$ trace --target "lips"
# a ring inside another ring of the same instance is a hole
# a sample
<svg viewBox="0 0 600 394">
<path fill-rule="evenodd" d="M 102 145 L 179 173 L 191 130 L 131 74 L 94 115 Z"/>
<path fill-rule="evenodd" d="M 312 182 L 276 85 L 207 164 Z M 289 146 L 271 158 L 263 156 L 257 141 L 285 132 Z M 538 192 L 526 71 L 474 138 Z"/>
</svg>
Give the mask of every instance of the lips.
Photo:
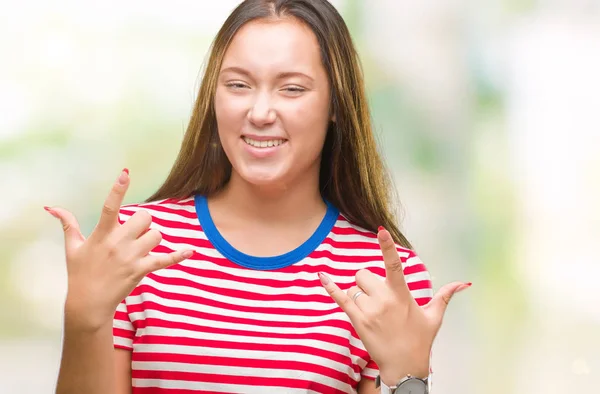
<svg viewBox="0 0 600 394">
<path fill-rule="evenodd" d="M 260 140 L 251 138 L 252 137 L 243 136 L 242 138 L 246 144 L 256 148 L 264 148 L 275 147 L 279 146 L 283 144 L 287 141 L 286 139 L 276 138 L 269 139 L 261 138 Z"/>
</svg>

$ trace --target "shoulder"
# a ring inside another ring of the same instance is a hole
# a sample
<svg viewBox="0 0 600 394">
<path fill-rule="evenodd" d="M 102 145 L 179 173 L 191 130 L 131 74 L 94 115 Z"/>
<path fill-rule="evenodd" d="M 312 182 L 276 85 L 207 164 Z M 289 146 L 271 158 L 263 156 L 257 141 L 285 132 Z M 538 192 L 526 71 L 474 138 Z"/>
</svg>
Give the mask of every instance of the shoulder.
<svg viewBox="0 0 600 394">
<path fill-rule="evenodd" d="M 143 211 L 147 213 L 151 216 L 153 224 L 166 226 L 176 223 L 188 223 L 192 224 L 197 223 L 197 219 L 193 197 L 182 199 L 167 199 L 149 202 L 124 204 L 120 207 L 119 214 L 119 222 L 124 223 L 137 212 Z"/>
<path fill-rule="evenodd" d="M 358 252 L 368 253 L 368 251 L 376 251 L 375 255 L 382 258 L 376 233 L 361 227 L 351 222 L 341 213 L 332 231 L 332 238 L 333 242 L 354 249 Z M 413 264 L 419 259 L 415 251 L 400 245 L 396 242 L 396 248 L 402 263 Z"/>
<path fill-rule="evenodd" d="M 331 243 L 334 248 L 345 250 L 351 260 L 355 261 L 357 270 L 366 269 L 383 278 L 385 277 L 385 265 L 376 233 L 353 224 L 340 214 L 332 232 Z M 426 266 L 415 251 L 404 247 L 396 243 L 396 248 L 400 259 L 407 284 L 413 296 L 420 305 L 427 304 L 433 295 L 431 277 Z"/>
</svg>

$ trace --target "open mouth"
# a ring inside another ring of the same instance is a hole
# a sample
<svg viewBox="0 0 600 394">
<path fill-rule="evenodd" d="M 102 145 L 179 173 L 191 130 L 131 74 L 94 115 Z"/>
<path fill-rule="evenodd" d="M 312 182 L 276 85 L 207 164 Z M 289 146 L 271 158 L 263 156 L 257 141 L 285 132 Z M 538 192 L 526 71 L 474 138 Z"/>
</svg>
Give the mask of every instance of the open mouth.
<svg viewBox="0 0 600 394">
<path fill-rule="evenodd" d="M 284 139 L 260 140 L 260 141 L 249 138 L 250 137 L 243 136 L 242 138 L 246 144 L 256 148 L 264 148 L 275 147 L 284 144 L 288 140 Z"/>
</svg>

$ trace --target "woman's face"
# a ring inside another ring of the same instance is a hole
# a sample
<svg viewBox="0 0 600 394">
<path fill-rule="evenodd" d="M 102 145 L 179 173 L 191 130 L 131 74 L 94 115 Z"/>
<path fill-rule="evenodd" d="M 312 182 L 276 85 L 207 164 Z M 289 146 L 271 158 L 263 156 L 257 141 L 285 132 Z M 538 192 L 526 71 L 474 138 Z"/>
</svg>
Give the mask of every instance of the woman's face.
<svg viewBox="0 0 600 394">
<path fill-rule="evenodd" d="M 237 32 L 225 54 L 219 76 L 215 100 L 216 117 L 219 135 L 223 148 L 235 171 L 240 177 L 252 184 L 285 186 L 300 181 L 303 176 L 318 177 L 321 153 L 330 116 L 330 88 L 326 72 L 322 64 L 319 45 L 313 32 L 305 25 L 291 18 L 274 21 L 254 21 L 245 25 Z"/>
</svg>

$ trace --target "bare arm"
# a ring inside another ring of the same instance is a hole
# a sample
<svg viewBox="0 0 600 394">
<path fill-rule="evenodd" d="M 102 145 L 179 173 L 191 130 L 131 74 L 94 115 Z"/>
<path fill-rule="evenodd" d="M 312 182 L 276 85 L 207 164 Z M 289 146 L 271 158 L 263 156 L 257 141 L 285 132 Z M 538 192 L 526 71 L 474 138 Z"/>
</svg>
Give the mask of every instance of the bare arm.
<svg viewBox="0 0 600 394">
<path fill-rule="evenodd" d="M 57 385 L 56 394 L 77 394 L 81 393 L 94 394 L 102 394 L 115 393 L 116 386 L 114 353 L 112 331 L 112 325 L 107 324 L 94 331 L 85 331 L 74 328 L 66 320 L 63 343 L 63 351 Z"/>
<path fill-rule="evenodd" d="M 132 390 L 131 362 L 131 351 L 122 349 L 115 349 L 114 352 L 115 367 L 116 387 L 116 394 L 131 394 Z"/>
<path fill-rule="evenodd" d="M 65 337 L 63 345 L 63 351 L 56 393 L 61 394 L 82 393 L 93 394 L 98 393 L 131 394 L 131 352 L 123 349 L 114 349 L 112 339 L 112 327 L 108 326 L 92 333 L 79 333 L 65 326 Z"/>
<path fill-rule="evenodd" d="M 131 351 L 123 349 L 114 349 L 112 339 L 112 327 L 108 326 L 93 333 L 80 333 L 65 328 L 65 338 L 63 342 L 63 352 L 56 390 L 56 394 L 86 393 L 91 394 L 100 393 L 131 394 Z"/>
</svg>

